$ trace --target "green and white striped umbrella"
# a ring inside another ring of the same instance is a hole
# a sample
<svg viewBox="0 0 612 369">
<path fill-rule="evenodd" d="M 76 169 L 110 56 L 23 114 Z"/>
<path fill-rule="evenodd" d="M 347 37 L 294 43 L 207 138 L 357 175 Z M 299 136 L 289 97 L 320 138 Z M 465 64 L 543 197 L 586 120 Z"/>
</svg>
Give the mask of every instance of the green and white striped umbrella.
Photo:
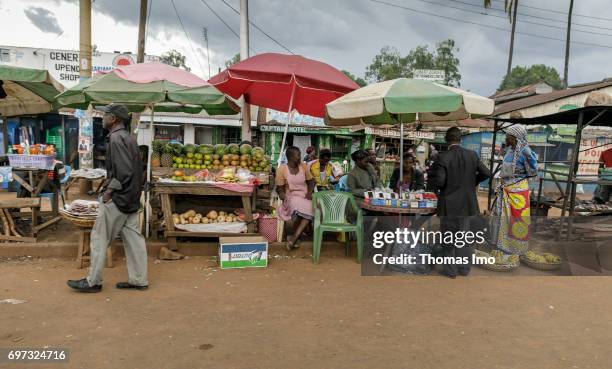
<svg viewBox="0 0 612 369">
<path fill-rule="evenodd" d="M 459 89 L 428 81 L 402 78 L 369 85 L 349 93 L 326 105 L 328 120 L 328 124 L 333 126 L 354 125 L 358 119 L 370 124 L 410 123 L 418 120 L 424 122 L 458 120 L 474 117 L 485 116 L 492 114 L 494 109 L 494 101 L 490 99 Z"/>
</svg>

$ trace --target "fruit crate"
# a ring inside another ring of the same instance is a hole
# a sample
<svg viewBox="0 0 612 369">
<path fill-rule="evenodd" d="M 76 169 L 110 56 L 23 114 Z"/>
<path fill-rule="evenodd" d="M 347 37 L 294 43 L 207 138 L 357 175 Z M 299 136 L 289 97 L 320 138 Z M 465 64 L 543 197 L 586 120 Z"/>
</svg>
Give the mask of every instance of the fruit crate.
<svg viewBox="0 0 612 369">
<path fill-rule="evenodd" d="M 23 169 L 30 169 L 53 170 L 54 168 L 54 157 L 45 155 L 36 155 L 14 154 L 9 154 L 9 165 L 14 168 Z"/>
</svg>

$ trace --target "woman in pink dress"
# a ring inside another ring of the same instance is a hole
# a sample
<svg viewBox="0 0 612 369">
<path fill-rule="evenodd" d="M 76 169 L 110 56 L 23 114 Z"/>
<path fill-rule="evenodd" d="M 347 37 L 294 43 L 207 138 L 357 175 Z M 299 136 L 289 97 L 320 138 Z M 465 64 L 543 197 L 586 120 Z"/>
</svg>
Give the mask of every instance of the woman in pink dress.
<svg viewBox="0 0 612 369">
<path fill-rule="evenodd" d="M 298 247 L 297 244 L 301 235 L 305 229 L 313 219 L 312 195 L 315 183 L 310 172 L 307 168 L 306 163 L 301 163 L 301 153 L 298 147 L 291 146 L 286 149 L 287 164 L 280 165 L 276 177 L 277 192 L 281 200 L 283 200 L 282 206 L 277 210 L 278 216 L 285 221 L 294 220 L 294 234 L 287 236 L 287 250 Z"/>
</svg>

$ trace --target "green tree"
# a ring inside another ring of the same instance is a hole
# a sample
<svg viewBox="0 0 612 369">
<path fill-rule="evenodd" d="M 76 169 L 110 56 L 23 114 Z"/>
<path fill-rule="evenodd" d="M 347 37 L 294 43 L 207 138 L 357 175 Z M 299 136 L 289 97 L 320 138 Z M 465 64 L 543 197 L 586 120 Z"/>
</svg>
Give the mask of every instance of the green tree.
<svg viewBox="0 0 612 369">
<path fill-rule="evenodd" d="M 174 49 L 171 50 L 162 54 L 160 58 L 160 61 L 165 64 L 171 65 L 175 67 L 181 68 L 187 71 L 192 70 L 186 66 L 186 57 L 178 51 Z"/>
<path fill-rule="evenodd" d="M 406 65 L 406 60 L 400 54 L 396 48 L 389 46 L 384 46 L 374 58 L 371 64 L 366 69 L 365 78 L 370 81 L 377 82 L 394 79 L 402 77 L 409 77 L 409 72 Z"/>
<path fill-rule="evenodd" d="M 367 83 L 363 78 L 359 77 L 357 77 L 350 72 L 345 70 L 340 71 L 352 80 L 358 85 L 361 87 L 363 87 L 367 85 Z"/>
<path fill-rule="evenodd" d="M 237 63 L 241 60 L 240 57 L 240 53 L 236 54 L 230 59 L 225 62 L 226 69 L 227 68 L 228 68 L 232 65 Z"/>
<path fill-rule="evenodd" d="M 388 46 L 383 47 L 378 55 L 375 56 L 372 62 L 366 69 L 366 78 L 370 81 L 376 82 L 403 77 L 408 78 L 412 78 L 416 69 L 433 69 L 444 70 L 446 76 L 443 84 L 454 86 L 460 86 L 461 75 L 459 72 L 459 59 L 455 56 L 459 50 L 455 45 L 455 41 L 449 39 L 440 42 L 436 44 L 436 49 L 432 52 L 427 45 L 418 46 L 410 51 L 405 57 L 401 56 L 398 50 L 392 47 Z"/>
<path fill-rule="evenodd" d="M 512 69 L 510 74 L 505 76 L 500 85 L 499 91 L 516 88 L 527 85 L 542 82 L 546 83 L 555 89 L 561 89 L 564 87 L 558 72 L 554 67 L 550 67 L 542 64 L 528 66 L 517 66 Z"/>
</svg>

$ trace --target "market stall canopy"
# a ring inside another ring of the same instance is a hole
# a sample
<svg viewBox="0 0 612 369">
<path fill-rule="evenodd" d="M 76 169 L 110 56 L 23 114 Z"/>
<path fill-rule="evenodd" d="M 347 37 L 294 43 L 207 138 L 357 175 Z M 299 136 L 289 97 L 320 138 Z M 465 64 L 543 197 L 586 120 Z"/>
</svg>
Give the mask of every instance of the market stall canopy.
<svg viewBox="0 0 612 369">
<path fill-rule="evenodd" d="M 305 58 L 298 55 L 289 55 L 274 53 L 266 53 L 257 55 L 235 64 L 209 80 L 217 88 L 235 99 L 244 96 L 247 103 L 280 111 L 285 112 L 295 109 L 300 113 L 317 117 L 324 117 L 326 104 L 358 88 L 357 84 L 337 69 L 325 63 Z"/>
<path fill-rule="evenodd" d="M 63 91 L 64 87 L 52 78 L 46 70 L 23 68 L 4 65 L 0 65 L 0 115 L 5 116 L 15 116 L 29 114 L 39 114 L 46 113 L 53 110 L 52 102 L 57 94 Z"/>
<path fill-rule="evenodd" d="M 612 127 L 612 105 L 599 105 L 597 106 L 589 106 L 560 112 L 553 114 L 530 118 L 515 117 L 503 118 L 495 117 L 494 120 L 516 124 L 527 125 L 566 124 L 577 125 L 581 115 L 582 115 L 583 124 L 591 126 L 603 126 Z"/>
<path fill-rule="evenodd" d="M 56 97 L 56 103 L 62 107 L 85 109 L 92 103 L 96 104 L 121 103 L 126 105 L 133 111 L 143 111 L 146 107 L 155 106 L 155 111 L 198 113 L 203 110 L 210 114 L 217 115 L 229 115 L 234 114 L 240 110 L 236 104 L 208 82 L 187 71 L 158 62 L 151 62 L 118 67 L 109 73 L 97 75 L 72 87 Z"/>
<path fill-rule="evenodd" d="M 419 113 L 419 120 L 429 122 L 459 120 L 484 116 L 492 114 L 494 109 L 494 100 L 462 90 L 428 81 L 403 78 L 399 78 L 366 86 L 350 93 L 326 105 L 329 124 L 337 126 L 353 125 L 360 119 L 369 124 L 388 124 L 394 122 L 415 122 Z"/>
</svg>

